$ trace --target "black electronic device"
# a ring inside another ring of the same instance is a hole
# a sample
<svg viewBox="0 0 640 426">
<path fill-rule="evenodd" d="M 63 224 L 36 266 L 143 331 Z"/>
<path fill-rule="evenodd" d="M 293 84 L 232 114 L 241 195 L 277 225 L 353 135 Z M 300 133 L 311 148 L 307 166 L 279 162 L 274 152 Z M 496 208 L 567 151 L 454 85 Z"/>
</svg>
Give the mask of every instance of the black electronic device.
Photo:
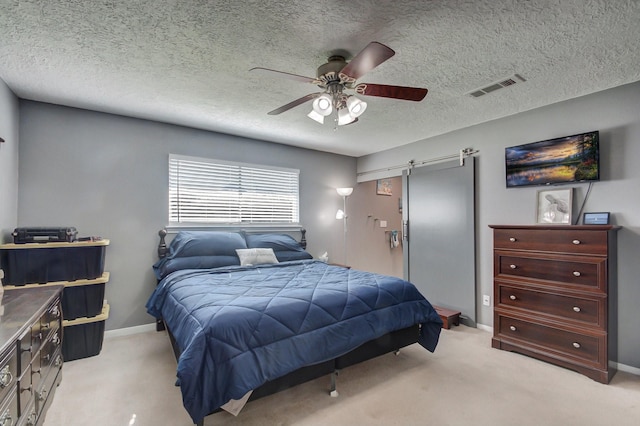
<svg viewBox="0 0 640 426">
<path fill-rule="evenodd" d="M 610 218 L 610 212 L 585 212 L 583 216 L 583 225 L 608 225 Z"/>
<path fill-rule="evenodd" d="M 15 244 L 35 243 L 58 242 L 72 242 L 77 240 L 77 231 L 75 227 L 21 227 L 15 229 L 12 234 L 13 238 Z"/>
</svg>

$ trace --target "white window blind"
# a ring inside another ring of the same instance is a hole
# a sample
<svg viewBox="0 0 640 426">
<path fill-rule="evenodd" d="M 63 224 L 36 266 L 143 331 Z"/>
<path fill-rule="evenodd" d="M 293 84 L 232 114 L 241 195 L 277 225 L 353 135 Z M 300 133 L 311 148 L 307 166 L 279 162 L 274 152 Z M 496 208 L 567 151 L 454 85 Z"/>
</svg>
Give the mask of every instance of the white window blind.
<svg viewBox="0 0 640 426">
<path fill-rule="evenodd" d="M 169 224 L 294 224 L 299 222 L 299 170 L 280 168 L 169 154 Z"/>
</svg>

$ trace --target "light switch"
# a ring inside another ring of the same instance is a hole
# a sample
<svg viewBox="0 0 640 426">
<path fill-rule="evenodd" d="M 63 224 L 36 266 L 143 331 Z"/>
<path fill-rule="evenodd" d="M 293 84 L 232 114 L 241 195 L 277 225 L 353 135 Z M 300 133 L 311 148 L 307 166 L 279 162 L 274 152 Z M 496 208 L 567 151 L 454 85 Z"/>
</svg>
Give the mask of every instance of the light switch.
<svg viewBox="0 0 640 426">
<path fill-rule="evenodd" d="M 386 228 L 387 226 L 387 221 L 385 220 L 381 220 L 380 223 L 380 227 L 382 228 Z"/>
</svg>

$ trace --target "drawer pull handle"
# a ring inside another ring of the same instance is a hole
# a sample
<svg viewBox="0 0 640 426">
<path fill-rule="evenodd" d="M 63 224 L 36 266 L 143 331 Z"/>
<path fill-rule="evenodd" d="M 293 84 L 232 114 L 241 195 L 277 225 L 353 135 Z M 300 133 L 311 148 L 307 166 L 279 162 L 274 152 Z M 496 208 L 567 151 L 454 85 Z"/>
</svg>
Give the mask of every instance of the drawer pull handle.
<svg viewBox="0 0 640 426">
<path fill-rule="evenodd" d="M 12 426 L 13 424 L 13 418 L 12 420 L 10 409 L 7 409 L 0 417 L 0 426 Z"/>
<path fill-rule="evenodd" d="M 37 419 L 37 414 L 34 409 L 29 415 L 26 425 L 29 426 L 35 426 Z"/>
<path fill-rule="evenodd" d="M 575 342 L 572 344 L 574 348 L 578 349 L 582 346 L 577 342 Z"/>
<path fill-rule="evenodd" d="M 512 325 L 508 328 L 512 331 L 516 331 L 518 329 L 514 326 Z"/>
<path fill-rule="evenodd" d="M 580 277 L 581 275 L 582 274 L 578 271 L 574 271 L 573 274 L 575 277 Z"/>
<path fill-rule="evenodd" d="M 573 309 L 573 311 L 577 312 L 581 312 L 581 308 L 577 306 L 574 306 Z"/>
<path fill-rule="evenodd" d="M 518 298 L 514 295 L 510 295 L 509 297 L 511 300 L 515 300 Z"/>
<path fill-rule="evenodd" d="M 571 242 L 575 245 L 577 245 L 581 244 L 581 241 L 576 239 Z"/>
<path fill-rule="evenodd" d="M 12 383 L 13 379 L 13 375 L 10 371 L 10 369 L 9 365 L 6 365 L 0 372 L 0 389 L 3 389 Z"/>
<path fill-rule="evenodd" d="M 511 242 L 516 242 L 517 240 L 516 238 L 512 237 L 510 237 L 509 240 Z"/>
<path fill-rule="evenodd" d="M 517 265 L 513 264 L 511 264 L 510 267 L 512 269 L 517 269 Z"/>
</svg>

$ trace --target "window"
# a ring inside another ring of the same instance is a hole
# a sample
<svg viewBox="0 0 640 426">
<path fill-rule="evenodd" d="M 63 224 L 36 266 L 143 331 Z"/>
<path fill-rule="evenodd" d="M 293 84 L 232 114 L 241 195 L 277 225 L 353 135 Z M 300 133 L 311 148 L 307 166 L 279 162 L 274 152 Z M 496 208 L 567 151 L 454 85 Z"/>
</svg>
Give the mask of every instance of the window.
<svg viewBox="0 0 640 426">
<path fill-rule="evenodd" d="M 278 225 L 299 223 L 299 170 L 280 168 L 169 154 L 169 224 L 212 224 L 216 225 L 239 224 Z"/>
</svg>

